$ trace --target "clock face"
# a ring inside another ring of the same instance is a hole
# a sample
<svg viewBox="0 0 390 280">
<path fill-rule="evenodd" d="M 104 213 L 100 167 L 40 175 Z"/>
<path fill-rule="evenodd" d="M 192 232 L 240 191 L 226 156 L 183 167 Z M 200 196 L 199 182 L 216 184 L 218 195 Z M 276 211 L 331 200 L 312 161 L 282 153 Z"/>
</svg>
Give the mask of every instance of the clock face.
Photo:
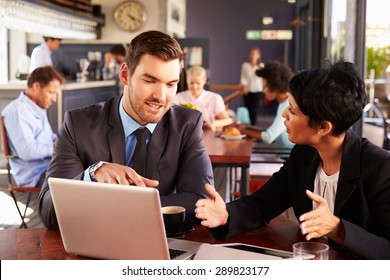
<svg viewBox="0 0 390 280">
<path fill-rule="evenodd" d="M 147 16 L 146 10 L 144 6 L 140 2 L 134 1 L 126 1 L 116 6 L 114 13 L 114 19 L 117 25 L 121 28 L 127 31 L 133 31 L 137 30 L 145 23 Z"/>
</svg>

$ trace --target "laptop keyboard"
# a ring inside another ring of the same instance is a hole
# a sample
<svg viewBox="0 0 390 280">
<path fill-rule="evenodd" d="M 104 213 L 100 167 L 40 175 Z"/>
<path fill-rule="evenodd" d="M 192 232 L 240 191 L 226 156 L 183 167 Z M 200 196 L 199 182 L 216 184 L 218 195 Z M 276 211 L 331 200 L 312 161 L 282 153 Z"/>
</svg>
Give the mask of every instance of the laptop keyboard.
<svg viewBox="0 0 390 280">
<path fill-rule="evenodd" d="M 172 260 L 176 258 L 185 253 L 187 252 L 185 251 L 174 249 L 169 249 L 169 251 L 170 259 Z"/>
</svg>

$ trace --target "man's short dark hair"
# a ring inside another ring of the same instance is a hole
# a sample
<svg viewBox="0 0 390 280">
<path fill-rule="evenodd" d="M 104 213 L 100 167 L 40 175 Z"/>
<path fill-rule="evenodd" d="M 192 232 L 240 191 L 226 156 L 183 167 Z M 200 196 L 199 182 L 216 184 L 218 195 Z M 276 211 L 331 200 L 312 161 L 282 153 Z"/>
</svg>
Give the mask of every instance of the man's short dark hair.
<svg viewBox="0 0 390 280">
<path fill-rule="evenodd" d="M 61 38 L 51 37 L 45 36 L 43 37 L 45 42 L 47 42 L 49 40 L 57 40 L 61 41 L 62 39 Z"/>
<path fill-rule="evenodd" d="M 140 60 L 143 55 L 148 54 L 159 58 L 164 61 L 168 61 L 176 59 L 179 59 L 180 65 L 182 65 L 183 55 L 182 49 L 178 43 L 174 38 L 169 35 L 159 31 L 148 31 L 140 34 L 133 39 L 128 47 L 126 56 L 125 61 L 129 69 L 130 75 L 134 73 L 135 69 L 139 63 Z"/>
<path fill-rule="evenodd" d="M 54 67 L 50 66 L 43 66 L 45 67 L 41 67 L 37 68 L 28 75 L 27 81 L 27 85 L 30 89 L 35 82 L 39 82 L 42 87 L 44 87 L 54 80 L 58 80 L 62 85 L 64 82 L 64 80 L 62 76 Z"/>
<path fill-rule="evenodd" d="M 267 80 L 267 87 L 272 91 L 283 92 L 287 92 L 289 89 L 289 82 L 293 75 L 292 71 L 288 66 L 281 63 L 277 61 L 272 61 L 267 63 L 263 68 L 256 70 L 256 75 L 263 78 Z"/>
<path fill-rule="evenodd" d="M 305 70 L 293 77 L 290 83 L 290 92 L 294 98 L 301 112 L 310 118 L 309 125 L 314 127 L 328 121 L 334 125 L 333 135 L 339 135 L 347 131 L 362 115 L 367 99 L 364 81 L 353 63 L 341 61 L 331 66 L 327 69 Z"/>
<path fill-rule="evenodd" d="M 126 55 L 126 51 L 125 47 L 121 44 L 119 44 L 114 46 L 110 49 L 110 53 L 114 54 L 115 55 L 122 55 L 124 58 Z"/>
</svg>

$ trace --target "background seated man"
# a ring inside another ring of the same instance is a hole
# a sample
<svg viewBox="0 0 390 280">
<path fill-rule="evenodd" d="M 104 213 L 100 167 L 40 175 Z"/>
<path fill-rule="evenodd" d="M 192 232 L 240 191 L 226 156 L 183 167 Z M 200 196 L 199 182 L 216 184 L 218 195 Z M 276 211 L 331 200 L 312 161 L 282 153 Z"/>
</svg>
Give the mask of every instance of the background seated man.
<svg viewBox="0 0 390 280">
<path fill-rule="evenodd" d="M 179 105 L 187 105 L 191 104 L 201 111 L 206 125 L 213 129 L 217 126 L 221 127 L 232 122 L 228 114 L 222 97 L 220 94 L 205 90 L 204 87 L 207 81 L 206 70 L 200 66 L 191 66 L 186 72 L 188 90 L 176 94 L 174 102 Z"/>
<path fill-rule="evenodd" d="M 53 157 L 47 173 L 47 178 L 55 177 L 139 186 L 154 187 L 159 190 L 162 206 L 175 205 L 186 207 L 187 218 L 195 222 L 195 204 L 198 199 L 208 196 L 203 184 L 213 182 L 213 177 L 210 159 L 204 146 L 203 120 L 200 112 L 180 106 L 171 106 L 176 93 L 182 64 L 183 54 L 179 44 L 170 36 L 158 31 L 150 31 L 139 34 L 132 40 L 128 49 L 125 61 L 121 66 L 119 77 L 124 87 L 123 95 L 115 97 L 102 104 L 98 104 L 66 112 L 64 120 L 54 147 Z M 46 179 L 38 199 L 40 218 L 47 228 L 59 228 L 49 187 Z M 143 158 L 138 156 L 141 149 L 137 149 L 137 144 L 142 142 L 147 145 Z M 147 132 L 146 139 L 138 140 L 139 132 Z"/>
<path fill-rule="evenodd" d="M 18 159 L 11 159 L 10 163 L 15 181 L 18 186 L 41 186 L 53 152 L 53 145 L 55 138 L 47 117 L 47 109 L 57 100 L 57 95 L 61 90 L 61 86 L 63 82 L 62 76 L 51 66 L 46 66 L 37 68 L 28 76 L 27 85 L 27 90 L 20 93 L 19 97 L 6 106 L 2 113 L 7 131 L 7 135 L 10 148 L 12 155 L 18 156 Z"/>
</svg>

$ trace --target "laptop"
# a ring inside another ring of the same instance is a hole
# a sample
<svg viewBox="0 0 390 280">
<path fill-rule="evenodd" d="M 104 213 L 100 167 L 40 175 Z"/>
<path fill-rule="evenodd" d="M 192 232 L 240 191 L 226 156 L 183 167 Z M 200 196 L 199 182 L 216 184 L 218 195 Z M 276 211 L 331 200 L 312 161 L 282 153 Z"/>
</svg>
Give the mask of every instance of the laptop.
<svg viewBox="0 0 390 280">
<path fill-rule="evenodd" d="M 173 259 L 177 260 L 192 259 L 202 243 L 171 238 L 167 239 L 162 216 L 159 193 L 157 189 L 153 188 L 119 185 L 58 178 L 49 178 L 48 181 L 58 221 L 62 239 L 66 252 L 78 255 L 100 259 L 155 260 L 166 260 Z"/>
</svg>

